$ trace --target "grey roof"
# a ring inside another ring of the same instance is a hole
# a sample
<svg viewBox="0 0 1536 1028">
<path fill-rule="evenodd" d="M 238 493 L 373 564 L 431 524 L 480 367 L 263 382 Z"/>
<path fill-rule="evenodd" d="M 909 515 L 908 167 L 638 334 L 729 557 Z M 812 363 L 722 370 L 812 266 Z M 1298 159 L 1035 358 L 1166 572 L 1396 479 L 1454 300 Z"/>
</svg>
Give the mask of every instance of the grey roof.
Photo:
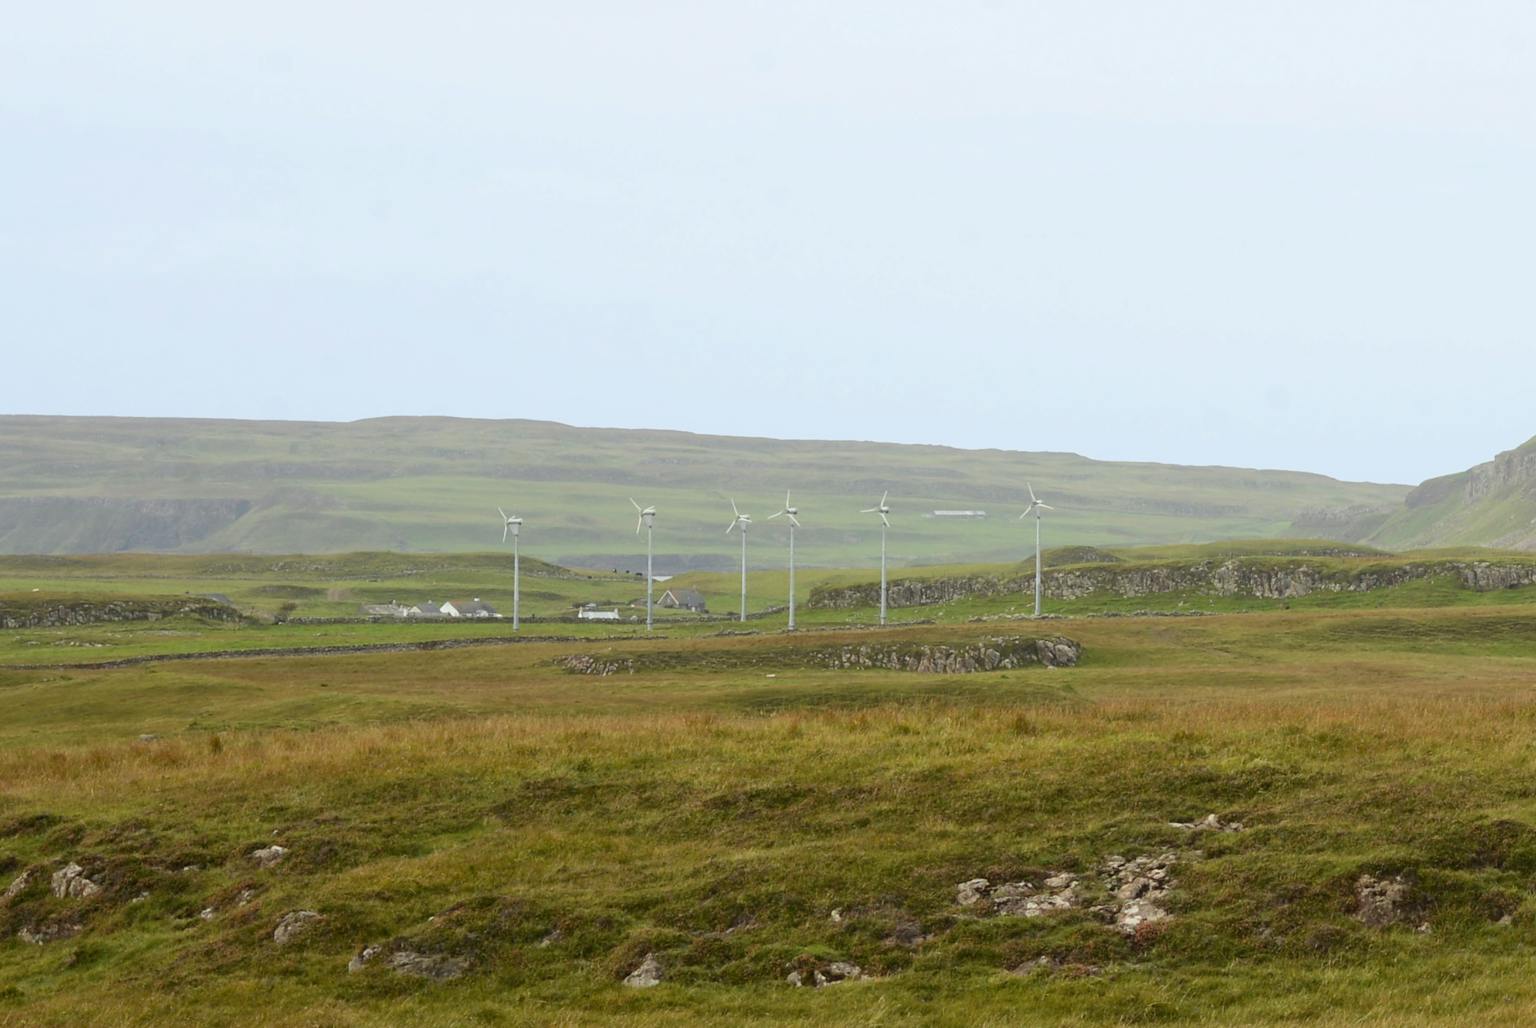
<svg viewBox="0 0 1536 1028">
<path fill-rule="evenodd" d="M 493 606 L 478 599 L 467 601 L 468 602 L 454 604 L 455 608 L 463 614 L 469 614 L 484 613 L 493 615 L 497 612 Z"/>
</svg>

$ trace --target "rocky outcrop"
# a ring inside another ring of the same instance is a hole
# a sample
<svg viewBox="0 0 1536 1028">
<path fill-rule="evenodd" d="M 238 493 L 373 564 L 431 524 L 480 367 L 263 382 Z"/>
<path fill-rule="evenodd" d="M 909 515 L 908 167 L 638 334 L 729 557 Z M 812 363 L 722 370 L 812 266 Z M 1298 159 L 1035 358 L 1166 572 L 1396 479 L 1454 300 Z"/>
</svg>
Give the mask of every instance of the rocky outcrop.
<svg viewBox="0 0 1536 1028">
<path fill-rule="evenodd" d="M 273 942 L 280 946 L 288 945 L 312 930 L 324 920 L 323 915 L 315 911 L 307 910 L 297 910 L 283 914 L 273 932 Z"/>
<path fill-rule="evenodd" d="M 248 854 L 249 859 L 253 861 L 261 868 L 272 868 L 282 861 L 289 851 L 285 847 L 275 844 L 270 846 L 256 849 Z"/>
<path fill-rule="evenodd" d="M 624 978 L 623 985 L 634 988 L 650 988 L 660 984 L 663 977 L 662 967 L 654 953 L 647 953 L 639 966 Z"/>
<path fill-rule="evenodd" d="M 1149 564 L 1078 566 L 1047 570 L 1042 575 L 1042 591 L 1054 600 L 1074 600 L 1099 595 L 1129 598 L 1174 593 L 1271 599 L 1299 598 L 1315 593 L 1366 592 L 1424 579 L 1452 577 L 1464 588 L 1483 591 L 1536 584 L 1536 560 L 1476 561 L 1450 560 L 1395 563 L 1376 561 L 1339 567 L 1305 559 L 1238 558 Z M 895 607 L 937 604 L 961 600 L 1033 594 L 1033 574 L 1013 576 L 969 576 L 894 580 L 888 586 L 888 602 Z M 813 590 L 808 606 L 836 609 L 878 604 L 878 583 Z"/>
<path fill-rule="evenodd" d="M 72 862 L 52 875 L 51 888 L 53 895 L 58 898 L 88 899 L 100 894 L 102 890 L 100 885 L 86 877 L 84 870 L 79 864 Z"/>
<path fill-rule="evenodd" d="M 633 673 L 635 669 L 634 661 L 628 658 L 616 657 L 603 657 L 586 654 L 574 654 L 560 659 L 559 664 L 569 673 L 586 675 L 605 676 L 623 673 Z"/>
<path fill-rule="evenodd" d="M 1356 918 L 1370 927 L 1384 928 L 1406 920 L 1412 884 L 1402 875 L 1379 878 L 1369 874 L 1362 874 L 1355 884 Z"/>
<path fill-rule="evenodd" d="M 860 966 L 849 961 L 824 961 L 811 958 L 800 958 L 795 968 L 788 974 L 786 981 L 790 986 L 820 988 L 844 982 L 860 980 L 866 976 Z"/>
<path fill-rule="evenodd" d="M 349 960 L 347 971 L 355 974 L 376 962 L 403 976 L 438 981 L 448 981 L 462 977 L 470 971 L 473 965 L 470 958 L 442 953 L 424 952 L 402 946 L 393 948 L 382 945 L 369 945 Z"/>
<path fill-rule="evenodd" d="M 66 600 L 24 603 L 15 600 L 0 603 L 0 629 L 46 628 L 93 624 L 140 621 L 153 621 L 174 617 L 193 617 L 207 620 L 228 622 L 241 620 L 242 616 L 234 607 L 210 601 L 170 598 L 114 601 L 98 600 Z"/>
</svg>

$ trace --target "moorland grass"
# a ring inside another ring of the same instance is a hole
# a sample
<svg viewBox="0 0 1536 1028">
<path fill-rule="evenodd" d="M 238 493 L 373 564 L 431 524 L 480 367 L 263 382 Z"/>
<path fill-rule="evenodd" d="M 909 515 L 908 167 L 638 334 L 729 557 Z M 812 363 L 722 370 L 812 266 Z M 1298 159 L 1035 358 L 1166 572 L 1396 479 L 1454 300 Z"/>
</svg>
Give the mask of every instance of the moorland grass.
<svg viewBox="0 0 1536 1028">
<path fill-rule="evenodd" d="M 686 1024 L 1528 1023 L 1536 1010 L 1536 618 L 1525 607 L 1288 612 L 1183 619 L 1125 618 L 1054 623 L 1086 646 L 1080 667 L 944 677 L 779 668 L 768 656 L 782 636 L 531 644 L 494 650 L 220 661 L 108 671 L 0 672 L 0 878 L 79 860 L 106 888 L 93 900 L 54 900 L 43 879 L 0 908 L 0 1024 Z M 954 884 L 978 875 L 1007 881 L 1061 869 L 1090 876 L 1106 855 L 1178 852 L 1170 922 L 1127 938 L 1080 909 L 1040 919 L 971 917 L 954 905 Z M 390 940 L 475 961 L 469 976 L 440 984 L 345 965 L 363 945 Z M 563 674 L 555 658 L 592 648 L 666 647 L 678 657 L 666 671 L 600 678 Z M 1368 928 L 1351 915 L 1361 873 L 1410 875 L 1414 917 L 1389 929 Z M 854 960 L 876 978 L 815 991 L 784 985 L 787 968 L 806 958 Z M 79 917 L 85 930 L 71 940 L 29 947 L 14 932 L 47 917 Z M 270 941 L 277 918 L 292 908 L 321 911 L 321 926 L 288 948 Z M 1168 824 L 1213 812 L 1245 822 L 1244 832 L 1193 836 Z M 638 992 L 619 982 L 650 951 L 667 969 L 663 986 Z M 896 638 L 977 638 L 995 627 L 937 625 L 888 632 Z M 276 840 L 292 851 L 275 869 L 259 870 L 245 854 Z M 765 653 L 761 667 L 721 672 L 717 651 Z M 913 950 L 886 940 L 904 918 L 932 936 Z M 1009 973 L 1042 955 L 1061 962 L 1056 972 Z"/>
</svg>

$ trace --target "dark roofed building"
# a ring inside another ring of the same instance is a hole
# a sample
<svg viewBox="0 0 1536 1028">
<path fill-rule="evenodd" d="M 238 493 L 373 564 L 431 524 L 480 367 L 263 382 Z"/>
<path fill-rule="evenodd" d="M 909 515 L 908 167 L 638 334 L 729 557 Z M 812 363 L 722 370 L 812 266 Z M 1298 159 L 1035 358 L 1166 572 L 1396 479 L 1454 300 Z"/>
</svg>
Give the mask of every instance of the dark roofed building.
<svg viewBox="0 0 1536 1028">
<path fill-rule="evenodd" d="M 697 589 L 687 588 L 666 589 L 658 603 L 664 608 L 679 609 L 695 612 L 707 612 L 707 606 L 704 597 Z"/>
</svg>

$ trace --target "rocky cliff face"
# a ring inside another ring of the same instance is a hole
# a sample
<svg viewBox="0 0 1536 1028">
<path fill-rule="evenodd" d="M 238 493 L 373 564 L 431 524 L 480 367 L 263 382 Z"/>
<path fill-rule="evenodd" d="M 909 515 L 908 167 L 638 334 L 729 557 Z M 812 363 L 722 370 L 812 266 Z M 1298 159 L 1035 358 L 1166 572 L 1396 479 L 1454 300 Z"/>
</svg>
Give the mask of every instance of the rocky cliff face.
<svg viewBox="0 0 1536 1028">
<path fill-rule="evenodd" d="M 1519 549 L 1536 549 L 1536 438 L 1520 447 L 1498 454 L 1494 459 L 1463 472 L 1431 479 L 1411 491 L 1400 510 L 1365 538 L 1388 547 L 1403 548 L 1455 545 L 1480 545 Z"/>
<path fill-rule="evenodd" d="M 228 527 L 252 509 L 250 501 L 237 499 L 127 499 L 99 497 L 43 496 L 0 498 L 0 553 L 103 553 L 133 551 L 163 552 L 186 548 Z"/>
<path fill-rule="evenodd" d="M 1536 584 L 1536 561 L 1430 561 L 1345 568 L 1327 567 L 1313 562 L 1235 559 L 1138 566 L 1084 566 L 1045 570 L 1042 580 L 1043 593 L 1054 600 L 1073 600 L 1101 594 L 1128 598 L 1171 593 L 1274 599 L 1296 598 L 1319 592 L 1363 592 L 1430 578 L 1454 575 L 1464 588 L 1484 591 Z M 889 605 L 897 607 L 930 605 L 968 599 L 1024 594 L 1033 589 L 1033 575 L 897 579 L 888 584 Z M 811 607 L 837 609 L 878 604 L 878 582 L 848 587 L 813 590 L 808 602 Z"/>
</svg>

